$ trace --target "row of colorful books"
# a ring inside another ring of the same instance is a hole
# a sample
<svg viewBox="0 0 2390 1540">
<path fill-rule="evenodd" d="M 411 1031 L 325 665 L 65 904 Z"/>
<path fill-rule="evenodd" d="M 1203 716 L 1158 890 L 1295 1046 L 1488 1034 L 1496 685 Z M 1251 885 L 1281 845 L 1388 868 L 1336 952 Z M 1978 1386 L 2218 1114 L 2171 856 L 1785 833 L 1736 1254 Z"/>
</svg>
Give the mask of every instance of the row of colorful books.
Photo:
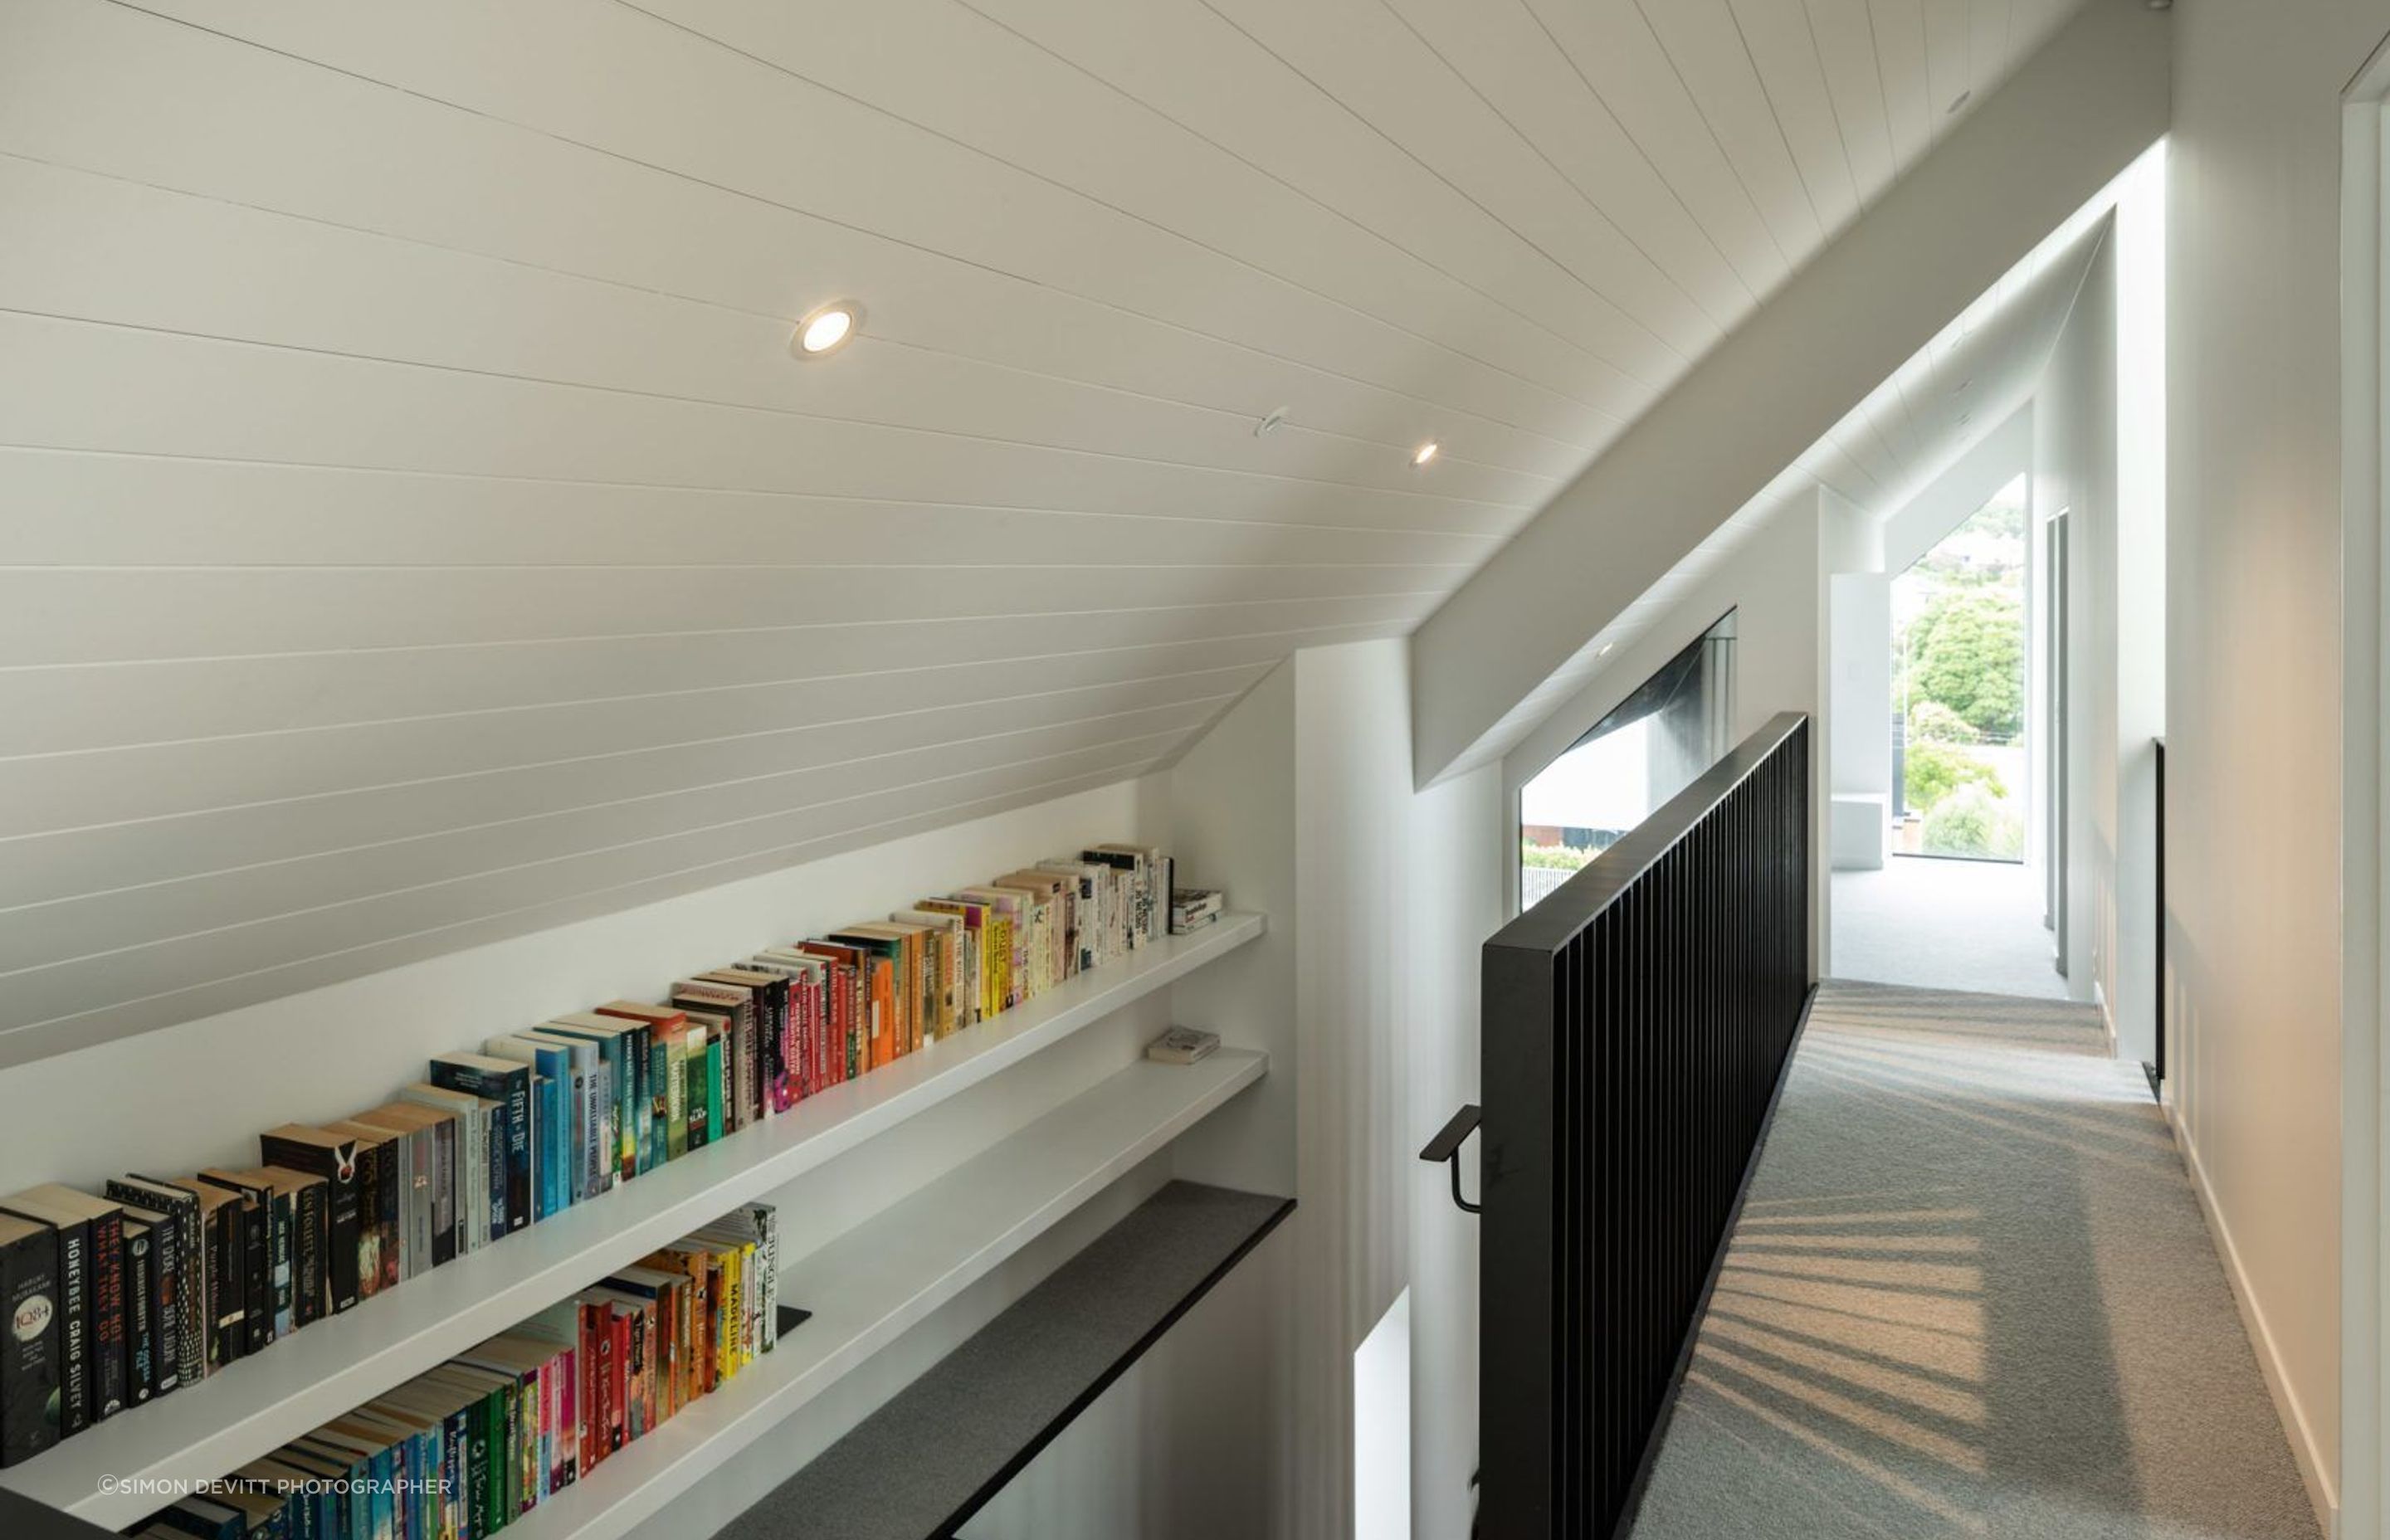
<svg viewBox="0 0 2390 1540">
<path fill-rule="evenodd" d="M 225 1475 L 127 1533 L 153 1540 L 475 1540 L 508 1526 L 772 1351 L 777 1339 L 777 1219 L 770 1205 L 755 1204 L 651 1254 L 600 1283 Z"/>
<path fill-rule="evenodd" d="M 1110 843 L 1050 861 L 675 982 L 661 1003 L 617 1000 L 484 1040 L 478 1050 L 434 1056 L 423 1079 L 346 1120 L 275 1127 L 260 1136 L 260 1165 L 161 1179 L 135 1174 L 108 1182 L 100 1198 L 56 1186 L 0 1200 L 0 1279 L 19 1329 L 0 1343 L 0 1465 L 12 1465 L 98 1421 L 195 1381 L 311 1324 L 682 1158 L 1162 938 L 1171 927 L 1173 860 L 1163 851 Z"/>
</svg>

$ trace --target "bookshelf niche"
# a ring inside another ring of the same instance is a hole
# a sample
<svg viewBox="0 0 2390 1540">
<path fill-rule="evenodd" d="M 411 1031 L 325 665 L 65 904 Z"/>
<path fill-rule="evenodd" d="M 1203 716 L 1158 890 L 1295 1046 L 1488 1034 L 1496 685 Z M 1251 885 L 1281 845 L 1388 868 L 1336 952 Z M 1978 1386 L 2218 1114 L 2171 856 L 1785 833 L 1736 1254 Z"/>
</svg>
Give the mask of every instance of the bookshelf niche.
<svg viewBox="0 0 2390 1540">
<path fill-rule="evenodd" d="M 1264 936 L 1263 915 L 1229 912 L 1194 934 L 1173 934 L 1070 978 L 1024 1003 L 799 1102 L 789 1110 L 326 1318 L 178 1392 L 100 1423 L 0 1474 L 0 1489 L 109 1530 L 135 1524 L 168 1501 L 144 1482 L 212 1479 L 252 1460 L 633 1264 L 654 1250 L 928 1114 Z M 1191 1065 L 1132 1062 L 795 1258 L 780 1274 L 778 1301 L 812 1314 L 765 1357 L 506 1527 L 523 1540 L 603 1540 L 624 1534 L 689 1488 L 1268 1073 L 1267 1054 L 1231 1045 Z"/>
</svg>

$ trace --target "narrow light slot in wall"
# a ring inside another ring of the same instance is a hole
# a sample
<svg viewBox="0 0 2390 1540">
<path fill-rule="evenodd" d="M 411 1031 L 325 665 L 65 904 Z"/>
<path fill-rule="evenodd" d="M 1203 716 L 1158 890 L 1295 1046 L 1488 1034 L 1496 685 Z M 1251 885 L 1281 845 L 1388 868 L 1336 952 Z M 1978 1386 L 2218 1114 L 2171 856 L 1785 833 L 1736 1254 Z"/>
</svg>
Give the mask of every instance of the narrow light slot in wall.
<svg viewBox="0 0 2390 1540">
<path fill-rule="evenodd" d="M 863 314 L 860 302 L 845 300 L 829 302 L 808 314 L 799 324 L 792 340 L 792 350 L 799 357 L 816 358 L 828 356 L 845 347 L 861 327 Z"/>
<path fill-rule="evenodd" d="M 1412 455 L 1410 463 L 1414 468 L 1424 468 L 1433 462 L 1440 453 L 1440 444 L 1433 440 L 1421 444 Z"/>
<path fill-rule="evenodd" d="M 1353 1432 L 1354 1508 L 1352 1532 L 1355 1540 L 1407 1540 L 1412 1533 L 1410 1493 L 1411 1401 L 1409 1295 L 1406 1288 L 1366 1338 L 1353 1358 L 1354 1423 Z"/>
</svg>

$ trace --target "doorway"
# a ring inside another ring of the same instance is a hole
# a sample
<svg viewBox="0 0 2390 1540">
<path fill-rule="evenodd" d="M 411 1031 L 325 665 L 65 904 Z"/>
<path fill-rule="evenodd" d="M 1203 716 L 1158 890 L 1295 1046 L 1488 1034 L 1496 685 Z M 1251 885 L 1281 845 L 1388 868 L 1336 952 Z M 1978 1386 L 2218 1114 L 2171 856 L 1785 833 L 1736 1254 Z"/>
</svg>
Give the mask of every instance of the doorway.
<svg viewBox="0 0 2390 1540">
<path fill-rule="evenodd" d="M 2025 857 L 2028 815 L 2027 661 L 2028 478 L 2020 473 L 1892 582 L 1895 764 L 1900 768 L 1893 855 L 2023 864 Z"/>
</svg>

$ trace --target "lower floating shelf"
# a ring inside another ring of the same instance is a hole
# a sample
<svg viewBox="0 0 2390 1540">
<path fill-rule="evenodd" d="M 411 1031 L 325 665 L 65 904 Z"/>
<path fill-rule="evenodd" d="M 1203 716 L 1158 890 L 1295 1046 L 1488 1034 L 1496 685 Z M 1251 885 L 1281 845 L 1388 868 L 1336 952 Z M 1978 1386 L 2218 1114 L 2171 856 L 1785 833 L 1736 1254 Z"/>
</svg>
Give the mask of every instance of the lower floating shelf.
<svg viewBox="0 0 2390 1540">
<path fill-rule="evenodd" d="M 970 1162 L 839 1238 L 783 1274 L 779 1295 L 814 1312 L 803 1327 L 730 1383 L 609 1458 L 589 1479 L 558 1495 L 508 1527 L 507 1540 L 611 1540 L 656 1513 L 877 1352 L 1267 1072 L 1266 1054 L 1225 1048 L 1189 1067 L 1142 1061 L 1109 1078 L 974 1158 Z"/>
<path fill-rule="evenodd" d="M 745 1540 L 942 1540 L 952 1535 L 1292 1210 L 1292 1200 L 1174 1181 L 1105 1233 L 738 1520 L 725 1533 Z"/>
</svg>

